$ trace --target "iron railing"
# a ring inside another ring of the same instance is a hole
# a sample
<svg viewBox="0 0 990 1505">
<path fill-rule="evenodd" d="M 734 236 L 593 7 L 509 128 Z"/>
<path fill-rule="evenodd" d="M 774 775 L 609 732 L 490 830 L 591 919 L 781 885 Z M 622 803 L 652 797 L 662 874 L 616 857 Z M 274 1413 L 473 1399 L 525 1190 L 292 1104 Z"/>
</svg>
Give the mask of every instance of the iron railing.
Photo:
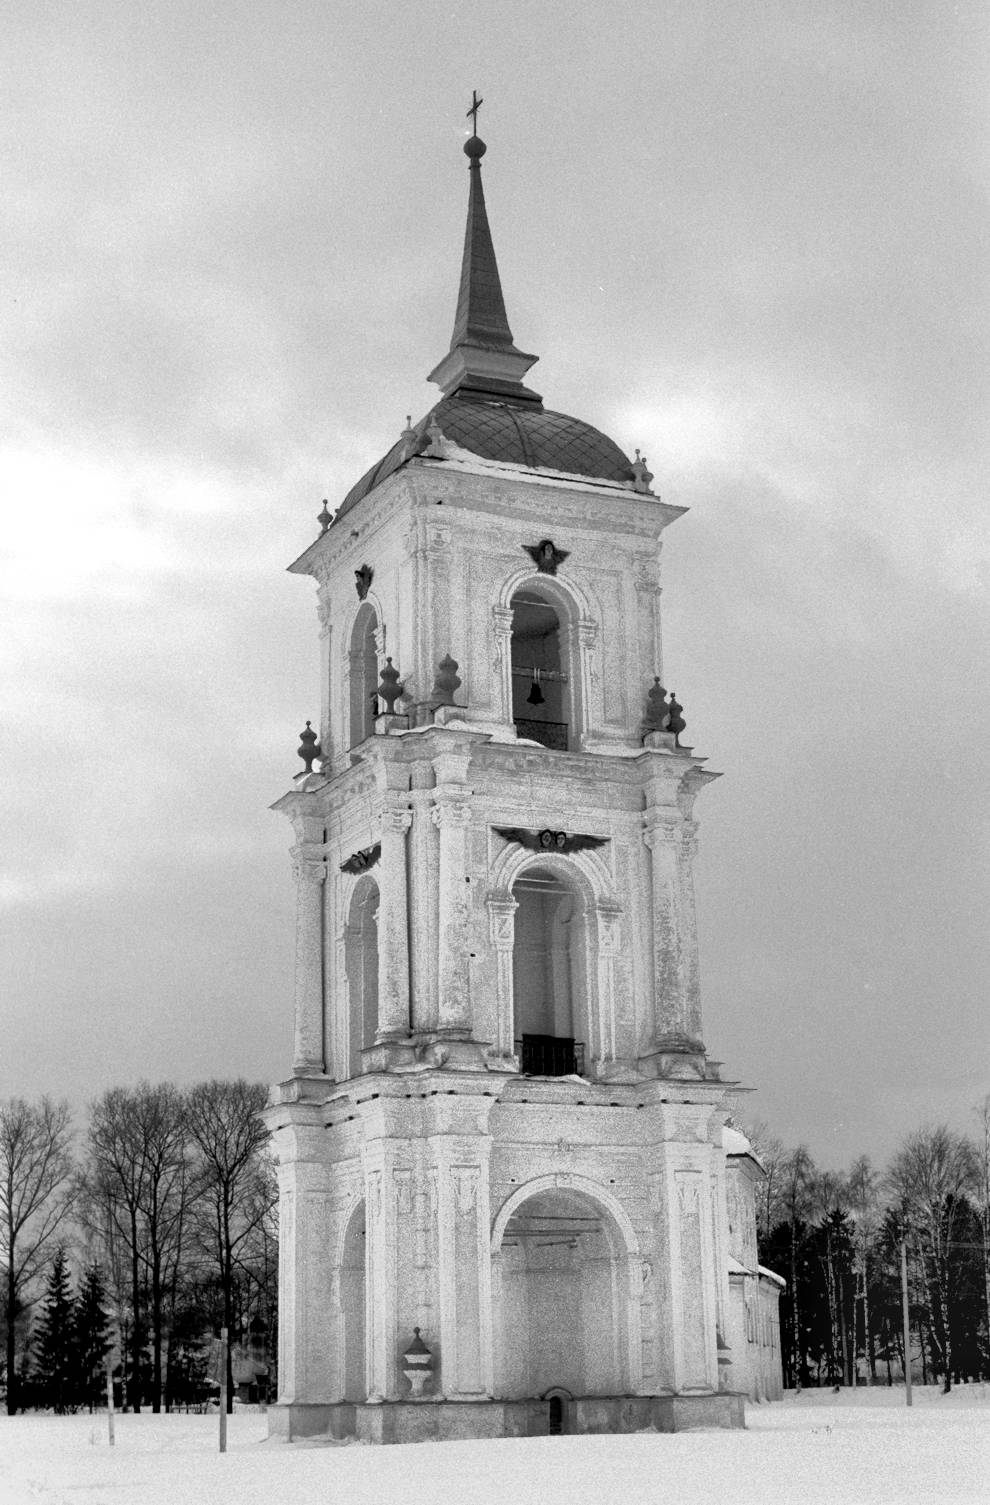
<svg viewBox="0 0 990 1505">
<path fill-rule="evenodd" d="M 566 751 L 568 742 L 568 724 L 548 721 L 516 718 L 514 724 L 518 736 L 533 740 L 552 750 Z"/>
<path fill-rule="evenodd" d="M 556 1077 L 574 1074 L 584 1075 L 584 1043 L 570 1038 L 545 1035 L 525 1034 L 514 1043 L 521 1059 L 521 1070 L 524 1075 Z"/>
</svg>

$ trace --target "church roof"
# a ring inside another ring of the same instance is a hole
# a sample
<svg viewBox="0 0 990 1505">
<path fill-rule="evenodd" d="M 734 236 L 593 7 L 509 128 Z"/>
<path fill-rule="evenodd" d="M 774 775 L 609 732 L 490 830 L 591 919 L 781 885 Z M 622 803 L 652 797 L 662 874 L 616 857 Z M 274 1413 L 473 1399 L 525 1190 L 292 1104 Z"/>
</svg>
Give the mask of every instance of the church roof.
<svg viewBox="0 0 990 1505">
<path fill-rule="evenodd" d="M 429 377 L 443 390 L 444 398 L 395 444 L 349 491 L 336 515 L 337 520 L 403 464 L 430 447 L 429 428 L 436 424 L 447 441 L 483 459 L 595 478 L 621 485 L 635 480 L 632 462 L 610 438 L 582 420 L 545 409 L 539 395 L 523 385 L 521 378 L 537 359 L 516 349 L 509 326 L 487 214 L 481 178 L 481 159 L 487 147 L 476 135 L 464 143 L 470 171 L 469 201 L 458 300 L 450 349 Z"/>
<path fill-rule="evenodd" d="M 337 514 L 338 519 L 410 458 L 428 448 L 430 423 L 436 422 L 446 439 L 482 458 L 521 466 L 542 468 L 624 484 L 635 478 L 630 460 L 612 440 L 591 425 L 570 416 L 544 409 L 542 404 L 523 406 L 492 393 L 480 398 L 458 394 L 444 399 L 414 426 L 411 437 L 405 436 L 350 489 Z"/>
</svg>

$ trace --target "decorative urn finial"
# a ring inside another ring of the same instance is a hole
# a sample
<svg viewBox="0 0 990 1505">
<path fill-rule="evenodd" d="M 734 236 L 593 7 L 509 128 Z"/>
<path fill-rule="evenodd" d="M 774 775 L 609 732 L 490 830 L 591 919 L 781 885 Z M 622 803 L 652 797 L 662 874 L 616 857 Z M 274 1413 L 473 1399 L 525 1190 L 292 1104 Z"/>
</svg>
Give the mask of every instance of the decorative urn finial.
<svg viewBox="0 0 990 1505">
<path fill-rule="evenodd" d="M 679 746 L 679 736 L 685 729 L 686 723 L 682 715 L 683 707 L 676 701 L 675 694 L 672 690 L 670 693 L 668 730 L 675 735 L 675 745 Z"/>
<path fill-rule="evenodd" d="M 394 714 L 394 703 L 404 694 L 404 687 L 400 680 L 399 671 L 395 668 L 391 657 L 387 657 L 385 665 L 381 671 L 380 682 L 377 692 L 378 698 L 385 702 L 386 709 L 385 714 L 390 716 Z"/>
<path fill-rule="evenodd" d="M 430 699 L 433 706 L 454 705 L 454 694 L 463 682 L 457 674 L 458 662 L 448 654 L 439 662 Z"/>
<path fill-rule="evenodd" d="M 670 715 L 669 707 L 666 703 L 666 691 L 660 681 L 659 677 L 654 677 L 654 683 L 648 692 L 644 728 L 645 733 L 669 731 Z"/>
<path fill-rule="evenodd" d="M 326 533 L 329 528 L 332 521 L 332 516 L 329 510 L 327 499 L 323 499 L 322 510 L 318 515 L 321 531 L 321 535 Z"/>
<path fill-rule="evenodd" d="M 318 738 L 317 733 L 312 730 L 310 721 L 307 721 L 305 729 L 300 735 L 300 745 L 296 754 L 302 759 L 305 765 L 304 773 L 307 777 L 312 771 L 312 766 L 314 762 L 322 757 L 321 747 Z"/>
<path fill-rule="evenodd" d="M 403 1357 L 406 1366 L 403 1371 L 411 1386 L 411 1400 L 422 1399 L 425 1387 L 431 1377 L 433 1362 L 432 1352 L 422 1339 L 421 1330 L 418 1326 L 414 1328 L 414 1337 Z"/>
<path fill-rule="evenodd" d="M 649 493 L 653 475 L 648 469 L 645 455 L 641 457 L 638 447 L 635 452 L 635 460 L 632 466 L 633 482 L 633 489 L 642 493 Z"/>
</svg>

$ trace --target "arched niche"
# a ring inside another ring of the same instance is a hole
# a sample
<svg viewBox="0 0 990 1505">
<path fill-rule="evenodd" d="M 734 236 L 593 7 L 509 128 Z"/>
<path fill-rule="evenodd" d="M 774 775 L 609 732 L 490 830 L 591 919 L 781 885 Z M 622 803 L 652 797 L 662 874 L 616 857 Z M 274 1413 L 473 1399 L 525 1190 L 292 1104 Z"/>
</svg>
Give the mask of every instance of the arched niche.
<svg viewBox="0 0 990 1505">
<path fill-rule="evenodd" d="M 587 895 L 564 864 L 537 863 L 522 869 L 509 891 L 515 903 L 512 960 L 513 1037 L 524 1074 L 558 1076 L 585 1071 L 585 1050 L 590 1050 L 589 973 L 593 962 Z"/>
<path fill-rule="evenodd" d="M 377 635 L 379 627 L 378 615 L 373 604 L 365 600 L 357 612 L 351 634 L 348 656 L 349 714 L 349 746 L 353 748 L 373 734 L 377 704 L 378 664 Z"/>
<path fill-rule="evenodd" d="M 380 899 L 378 886 L 373 877 L 365 875 L 356 884 L 349 906 L 345 945 L 345 958 L 348 993 L 348 1077 L 354 1077 L 361 1073 L 361 1051 L 374 1044 L 378 1023 L 378 912 Z"/>
<path fill-rule="evenodd" d="M 535 1398 L 562 1392 L 580 1396 L 628 1394 L 642 1381 L 633 1359 L 639 1334 L 633 1271 L 638 1262 L 635 1236 L 626 1216 L 619 1216 L 586 1178 L 546 1177 L 518 1190 L 497 1217 L 492 1239 L 496 1394 L 507 1399 Z"/>
<path fill-rule="evenodd" d="M 356 1402 L 365 1401 L 367 1393 L 366 1339 L 366 1228 L 365 1203 L 362 1199 L 355 1208 L 349 1219 L 342 1244 L 340 1267 L 340 1292 L 343 1357 L 342 1369 L 344 1400 Z"/>
</svg>

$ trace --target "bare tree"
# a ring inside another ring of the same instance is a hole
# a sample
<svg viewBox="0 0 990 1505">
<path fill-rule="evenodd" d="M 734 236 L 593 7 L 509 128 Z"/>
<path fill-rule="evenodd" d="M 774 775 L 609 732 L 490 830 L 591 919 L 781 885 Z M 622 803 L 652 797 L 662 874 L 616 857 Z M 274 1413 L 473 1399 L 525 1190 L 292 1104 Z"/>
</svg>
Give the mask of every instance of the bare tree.
<svg viewBox="0 0 990 1505">
<path fill-rule="evenodd" d="M 906 1227 L 912 1231 L 918 1246 L 922 1278 L 929 1302 L 929 1337 L 936 1365 L 943 1375 L 945 1392 L 951 1389 L 952 1367 L 952 1338 L 950 1311 L 957 1272 L 956 1225 L 967 1209 L 966 1197 L 979 1188 L 978 1156 L 971 1142 L 943 1125 L 921 1130 L 907 1137 L 895 1156 L 887 1173 L 887 1185 L 898 1205 Z"/>
<path fill-rule="evenodd" d="M 202 1242 L 217 1262 L 221 1287 L 224 1323 L 232 1339 L 239 1258 L 269 1216 L 272 1198 L 264 1183 L 270 1178 L 262 1156 L 269 1135 L 259 1115 L 267 1100 L 267 1086 L 239 1080 L 231 1082 L 213 1080 L 194 1087 L 187 1096 L 188 1129 L 196 1150 L 196 1190 Z M 233 1394 L 231 1347 L 228 1343 L 227 1409 L 232 1408 Z"/>
<path fill-rule="evenodd" d="M 845 1332 L 845 1310 L 841 1265 L 836 1256 L 836 1234 L 849 1205 L 845 1180 L 841 1174 L 821 1170 L 812 1177 L 808 1186 L 809 1210 L 819 1221 L 819 1225 L 824 1234 L 824 1258 L 822 1262 L 829 1313 L 830 1336 L 829 1381 L 835 1383 L 838 1365 L 844 1381 L 846 1377 L 847 1363 Z"/>
<path fill-rule="evenodd" d="M 979 1164 L 979 1195 L 982 1244 L 984 1295 L 988 1345 L 990 1343 L 990 1095 L 986 1095 L 978 1111 L 981 1128 L 980 1140 L 978 1148 Z"/>
<path fill-rule="evenodd" d="M 870 1266 L 880 1229 L 881 1211 L 879 1192 L 879 1177 L 872 1167 L 869 1157 L 864 1155 L 857 1158 L 852 1165 L 846 1184 L 849 1208 L 854 1221 L 855 1275 L 856 1282 L 853 1305 L 853 1329 L 852 1362 L 855 1367 L 858 1343 L 857 1330 L 857 1302 L 862 1302 L 863 1326 L 867 1383 L 871 1385 L 876 1379 L 875 1357 L 871 1327 L 869 1296 L 869 1280 Z"/>
<path fill-rule="evenodd" d="M 152 1410 L 160 1412 L 162 1397 L 162 1362 L 165 1304 L 181 1249 L 188 1198 L 188 1159 L 183 1098 L 171 1084 L 140 1083 L 136 1089 L 113 1088 L 91 1107 L 89 1135 L 91 1198 L 105 1209 L 108 1224 L 126 1247 L 129 1259 L 131 1320 L 130 1333 L 130 1399 L 133 1410 L 140 1410 L 142 1358 L 147 1325 L 152 1341 Z M 150 1324 L 143 1321 L 145 1305 L 150 1304 Z M 142 1297 L 147 1286 L 148 1304 Z"/>
<path fill-rule="evenodd" d="M 756 1196 L 756 1211 L 758 1246 L 764 1248 L 773 1228 L 784 1218 L 785 1210 L 782 1201 L 782 1172 L 789 1155 L 782 1141 L 763 1120 L 737 1120 L 740 1129 L 748 1139 L 765 1172 L 765 1179 Z"/>
<path fill-rule="evenodd" d="M 784 1210 L 790 1233 L 790 1288 L 792 1327 L 792 1359 L 794 1384 L 799 1390 L 806 1377 L 806 1361 L 800 1317 L 798 1266 L 798 1243 L 800 1226 L 808 1220 L 812 1210 L 812 1189 L 815 1172 L 814 1162 L 806 1146 L 801 1144 L 787 1158 L 780 1169 L 781 1189 L 781 1205 Z"/>
<path fill-rule="evenodd" d="M 4 1266 L 5 1286 L 7 1411 L 13 1415 L 17 1407 L 16 1356 L 16 1320 L 32 1281 L 42 1265 L 72 1205 L 71 1125 L 68 1104 L 44 1097 L 35 1105 L 17 1097 L 0 1104 L 0 1254 Z"/>
</svg>

